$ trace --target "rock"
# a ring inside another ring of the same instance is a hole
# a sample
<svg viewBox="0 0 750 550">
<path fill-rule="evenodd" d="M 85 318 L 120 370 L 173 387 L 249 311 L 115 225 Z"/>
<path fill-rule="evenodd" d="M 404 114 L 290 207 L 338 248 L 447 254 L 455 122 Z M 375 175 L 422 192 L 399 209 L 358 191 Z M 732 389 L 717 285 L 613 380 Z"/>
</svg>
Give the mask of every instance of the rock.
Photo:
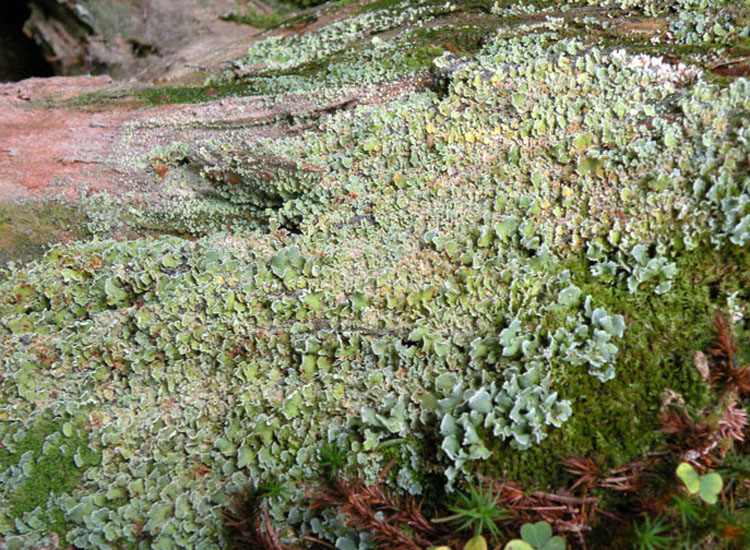
<svg viewBox="0 0 750 550">
<path fill-rule="evenodd" d="M 248 37 L 255 32 L 252 28 L 223 21 L 218 17 L 235 5 L 227 0 L 189 0 L 178 2 L 167 0 L 111 0 L 107 2 L 90 1 L 68 2 L 64 0 L 34 0 L 29 2 L 31 15 L 24 25 L 24 32 L 36 42 L 57 74 L 68 75 L 105 72 L 116 78 L 127 78 L 137 75 L 141 78 L 150 78 L 170 72 L 174 74 L 185 74 L 185 64 L 200 64 L 205 55 L 227 47 L 233 41 Z"/>
</svg>

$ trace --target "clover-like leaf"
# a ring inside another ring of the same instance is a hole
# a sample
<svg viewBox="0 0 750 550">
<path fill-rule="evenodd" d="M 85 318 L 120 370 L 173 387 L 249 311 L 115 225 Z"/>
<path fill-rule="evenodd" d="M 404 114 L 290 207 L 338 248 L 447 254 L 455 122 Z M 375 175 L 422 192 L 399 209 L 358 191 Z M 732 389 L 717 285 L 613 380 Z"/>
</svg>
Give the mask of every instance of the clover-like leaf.
<svg viewBox="0 0 750 550">
<path fill-rule="evenodd" d="M 699 495 L 702 500 L 708 504 L 714 504 L 718 501 L 718 496 L 723 487 L 723 481 L 721 477 L 718 473 L 710 473 L 705 475 L 701 476 L 699 484 Z"/>
<path fill-rule="evenodd" d="M 678 478 L 682 480 L 690 494 L 696 494 L 700 488 L 700 477 L 693 467 L 689 463 L 683 462 L 678 467 L 676 471 Z"/>
<path fill-rule="evenodd" d="M 551 538 L 543 548 L 542 550 L 565 550 L 566 546 L 563 538 L 559 536 L 556 536 Z"/>
<path fill-rule="evenodd" d="M 488 546 L 485 538 L 481 535 L 477 535 L 468 540 L 465 545 L 463 550 L 487 550 Z"/>
<path fill-rule="evenodd" d="M 533 548 L 540 549 L 544 548 L 547 543 L 552 537 L 552 528 L 547 522 L 541 521 L 533 524 L 529 523 L 525 524 L 521 527 L 521 535 L 522 539 L 530 544 Z"/>
</svg>

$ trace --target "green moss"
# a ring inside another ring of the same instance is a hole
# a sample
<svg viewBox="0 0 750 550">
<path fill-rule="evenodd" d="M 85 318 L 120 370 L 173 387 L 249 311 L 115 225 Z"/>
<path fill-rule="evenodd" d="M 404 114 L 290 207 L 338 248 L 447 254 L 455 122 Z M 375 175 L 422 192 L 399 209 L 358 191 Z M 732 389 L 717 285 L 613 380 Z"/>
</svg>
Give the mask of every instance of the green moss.
<svg viewBox="0 0 750 550">
<path fill-rule="evenodd" d="M 290 3 L 299 7 L 304 8 L 320 5 L 327 2 L 329 0 L 289 0 L 289 4 Z"/>
<path fill-rule="evenodd" d="M 285 22 L 289 17 L 288 13 L 283 13 L 276 11 L 269 13 L 262 13 L 252 9 L 248 6 L 244 12 L 237 11 L 221 16 L 223 20 L 265 29 L 277 26 Z"/>
<path fill-rule="evenodd" d="M 346 54 L 342 53 L 338 53 L 324 58 L 316 59 L 303 63 L 288 69 L 276 69 L 265 71 L 263 75 L 264 78 L 272 78 L 282 76 L 315 77 L 332 65 L 342 61 L 346 58 Z M 365 47 L 361 45 L 353 47 L 352 51 L 360 51 Z"/>
<path fill-rule="evenodd" d="M 166 86 L 149 88 L 141 90 L 128 90 L 101 92 L 96 92 L 79 96 L 62 102 L 62 105 L 69 107 L 86 107 L 106 105 L 114 102 L 127 101 L 151 105 L 174 104 L 191 104 L 208 102 L 227 97 L 242 97 L 256 94 L 258 89 L 245 83 L 233 83 L 210 86 Z"/>
<path fill-rule="evenodd" d="M 60 535 L 63 539 L 73 525 L 65 519 L 65 514 L 58 506 L 47 506 L 51 494 L 60 495 L 71 492 L 82 482 L 85 469 L 100 462 L 102 456 L 88 447 L 86 431 L 82 429 L 74 430 L 73 436 L 65 438 L 64 445 L 43 451 L 44 442 L 48 436 L 61 431 L 63 422 L 43 417 L 36 420 L 26 430 L 20 441 L 14 444 L 13 453 L 0 446 L 0 474 L 16 464 L 25 453 L 32 452 L 31 470 L 19 486 L 5 496 L 13 517 L 20 518 L 39 507 L 43 510 L 42 516 L 49 530 Z M 81 461 L 81 467 L 76 465 L 76 453 Z"/>
<path fill-rule="evenodd" d="M 658 420 L 663 391 L 671 390 L 681 395 L 690 408 L 695 409 L 706 405 L 710 398 L 707 385 L 701 381 L 693 362 L 694 351 L 710 349 L 715 337 L 714 321 L 716 309 L 724 307 L 723 299 L 730 294 L 737 283 L 726 277 L 726 265 L 736 266 L 740 273 L 750 271 L 750 252 L 735 248 L 720 253 L 711 249 L 686 254 L 677 260 L 679 270 L 671 291 L 661 296 L 649 293 L 630 294 L 622 285 L 613 286 L 601 284 L 590 275 L 587 261 L 574 261 L 567 264 L 583 294 L 597 296 L 597 302 L 609 311 L 620 311 L 626 316 L 627 328 L 624 338 L 618 345 L 621 351 L 614 380 L 603 384 L 583 371 L 555 373 L 555 389 L 564 397 L 573 400 L 573 416 L 561 429 L 551 431 L 548 438 L 538 446 L 520 453 L 500 444 L 494 445 L 492 459 L 478 467 L 482 473 L 520 481 L 531 487 L 558 486 L 566 478 L 558 459 L 573 456 L 601 457 L 610 469 L 640 458 L 664 444 Z M 750 280 L 744 276 L 745 289 L 750 285 Z"/>
<path fill-rule="evenodd" d="M 431 66 L 433 59 L 442 54 L 444 50 L 442 48 L 433 46 L 423 46 L 416 49 L 407 56 L 406 57 L 403 65 L 415 71 L 425 70 Z"/>
<path fill-rule="evenodd" d="M 78 96 L 60 101 L 55 100 L 51 101 L 46 100 L 41 103 L 41 106 L 46 106 L 53 107 L 57 105 L 61 105 L 67 107 L 84 107 L 102 105 L 108 105 L 112 103 L 134 98 L 136 93 L 131 90 L 105 90 L 82 94 Z"/>
<path fill-rule="evenodd" d="M 183 103 L 199 103 L 212 101 L 226 97 L 234 97 L 245 96 L 254 94 L 254 89 L 246 84 L 226 84 L 210 87 L 171 86 L 152 88 L 138 92 L 137 97 L 142 100 L 151 105 Z"/>
<path fill-rule="evenodd" d="M 25 201 L 27 202 L 0 203 L 0 265 L 13 261 L 27 261 L 41 256 L 52 244 L 85 237 L 86 232 L 81 224 L 83 216 L 77 207 L 57 201 Z"/>
<path fill-rule="evenodd" d="M 442 25 L 441 26 L 418 29 L 414 32 L 415 38 L 422 43 L 435 47 L 452 47 L 459 55 L 471 55 L 476 53 L 481 47 L 483 40 L 492 32 L 497 28 L 497 25 L 468 25 L 464 26 Z"/>
<path fill-rule="evenodd" d="M 385 9 L 390 9 L 404 4 L 404 0 L 376 0 L 372 2 L 366 3 L 359 8 L 358 13 L 365 13 L 371 11 L 375 11 Z"/>
</svg>

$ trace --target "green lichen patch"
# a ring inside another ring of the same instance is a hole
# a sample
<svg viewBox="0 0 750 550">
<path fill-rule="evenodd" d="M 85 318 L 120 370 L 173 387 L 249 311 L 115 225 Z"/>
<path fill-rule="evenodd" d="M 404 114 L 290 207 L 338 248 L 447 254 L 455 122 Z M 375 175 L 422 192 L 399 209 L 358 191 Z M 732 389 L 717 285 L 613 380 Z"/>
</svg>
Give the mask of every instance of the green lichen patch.
<svg viewBox="0 0 750 550">
<path fill-rule="evenodd" d="M 271 520 L 289 526 L 283 535 L 290 543 L 311 536 L 342 548 L 369 548 L 369 542 L 333 515 L 301 506 L 308 482 L 335 469 L 376 480 L 387 462 L 396 459 L 385 481 L 391 489 L 438 502 L 478 471 L 542 488 L 566 480 L 556 461 L 569 453 L 596 455 L 613 467 L 664 448 L 656 424 L 664 393 L 679 395 L 688 410 L 700 409 L 712 399 L 692 360 L 714 338 L 711 322 L 716 308 L 729 311 L 740 335 L 746 335 L 749 310 L 750 181 L 746 161 L 750 127 L 750 82 L 739 77 L 724 88 L 708 82 L 701 68 L 618 47 L 596 45 L 574 36 L 577 24 L 604 28 L 582 14 L 547 14 L 531 3 L 493 6 L 494 16 L 519 17 L 475 43 L 473 27 L 455 28 L 453 53 L 444 47 L 434 3 L 418 2 L 368 11 L 300 35 L 263 39 L 212 84 L 247 85 L 280 95 L 257 100 L 270 113 L 213 134 L 161 145 L 138 159 L 165 200 L 116 206 L 128 223 L 180 227 L 196 239 L 167 236 L 123 242 L 107 239 L 55 247 L 43 259 L 0 277 L 1 414 L 7 425 L 49 406 L 91 409 L 90 428 L 102 455 L 69 497 L 57 502 L 71 526 L 66 539 L 80 548 L 213 548 L 226 543 L 221 514 L 232 493 L 249 484 L 263 484 Z M 107 237 L 106 199 L 98 196 L 88 222 Z M 678 13 L 664 3 L 617 3 L 638 13 Z M 178 121 L 205 130 L 211 122 L 176 119 L 165 120 L 179 133 Z M 45 536 L 42 527 L 22 533 L 33 546 Z M 1 534 L 15 537 L 22 528 L 8 523 Z M 305 108 L 278 110 L 307 96 Z M 431 87 L 405 84 L 429 79 Z M 386 33 L 409 26 L 399 37 Z M 138 127 L 127 138 L 138 143 Z"/>
</svg>

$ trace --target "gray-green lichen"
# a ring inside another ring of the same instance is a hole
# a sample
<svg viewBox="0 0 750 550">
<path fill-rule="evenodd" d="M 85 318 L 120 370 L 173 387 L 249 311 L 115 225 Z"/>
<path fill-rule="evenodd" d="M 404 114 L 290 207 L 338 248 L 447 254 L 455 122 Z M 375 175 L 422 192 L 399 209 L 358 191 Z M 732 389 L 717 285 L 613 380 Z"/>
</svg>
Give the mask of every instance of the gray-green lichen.
<svg viewBox="0 0 750 550">
<path fill-rule="evenodd" d="M 740 78 L 725 87 L 707 83 L 700 68 L 618 48 L 597 47 L 567 35 L 572 21 L 553 17 L 516 28 L 499 28 L 474 57 L 443 54 L 434 60 L 434 88 L 402 93 L 291 121 L 296 130 L 264 137 L 238 129 L 234 140 L 181 142 L 150 151 L 140 162 L 172 170 L 170 202 L 129 207 L 132 224 L 155 225 L 182 220 L 184 233 L 208 234 L 192 241 L 170 236 L 124 242 L 103 239 L 54 248 L 43 260 L 4 273 L 0 282 L 0 443 L 0 533 L 12 549 L 45 544 L 52 529 L 78 548 L 224 548 L 221 513 L 233 489 L 273 476 L 290 489 L 269 502 L 273 517 L 291 524 L 290 539 L 310 532 L 341 547 L 372 546 L 329 515 L 318 515 L 297 505 L 306 483 L 321 474 L 320 451 L 330 444 L 347 451 L 348 465 L 375 479 L 389 456 L 400 458 L 388 482 L 403 491 L 424 493 L 437 475 L 450 486 L 494 459 L 496 450 L 526 454 L 578 421 L 573 411 L 594 402 L 631 369 L 645 368 L 624 344 L 632 327 L 621 308 L 631 299 L 668 299 L 690 258 L 711 249 L 740 255 L 750 242 L 750 81 Z M 410 9 L 367 12 L 299 38 L 273 38 L 257 44 L 230 78 L 268 78 L 286 92 L 308 90 L 309 79 L 271 73 L 339 54 L 368 33 L 431 20 L 434 4 L 423 2 Z M 407 73 L 382 66 L 388 52 L 408 46 L 408 36 L 371 40 L 367 64 L 330 70 L 321 87 L 399 80 Z M 80 482 L 62 490 L 52 487 L 25 508 L 8 505 L 46 454 L 75 450 L 69 470 Z M 616 2 L 617 7 L 653 13 L 676 10 L 680 19 L 699 4 L 684 2 Z M 739 321 L 747 314 L 747 285 L 728 298 Z M 38 451 L 20 445 L 44 418 L 48 424 Z M 107 233 L 106 218 L 92 215 L 92 231 Z M 592 393 L 582 396 L 566 380 L 584 380 Z M 521 3 L 502 7 L 523 15 L 533 11 Z M 633 402 L 634 415 L 653 404 Z"/>
</svg>

